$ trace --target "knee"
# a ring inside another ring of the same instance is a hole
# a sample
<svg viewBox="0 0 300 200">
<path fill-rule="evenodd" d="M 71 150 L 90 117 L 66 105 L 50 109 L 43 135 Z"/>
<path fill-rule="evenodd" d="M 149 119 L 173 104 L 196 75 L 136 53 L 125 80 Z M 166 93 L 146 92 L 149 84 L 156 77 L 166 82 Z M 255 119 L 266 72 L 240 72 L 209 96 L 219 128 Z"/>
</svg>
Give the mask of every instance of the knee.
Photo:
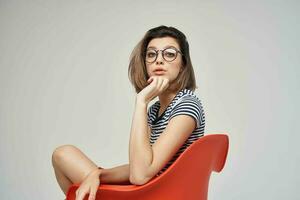
<svg viewBox="0 0 300 200">
<path fill-rule="evenodd" d="M 76 150 L 78 149 L 73 145 L 63 145 L 58 147 L 53 151 L 52 156 L 52 163 L 53 165 L 65 160 L 66 158 L 70 156 L 70 154 Z"/>
</svg>

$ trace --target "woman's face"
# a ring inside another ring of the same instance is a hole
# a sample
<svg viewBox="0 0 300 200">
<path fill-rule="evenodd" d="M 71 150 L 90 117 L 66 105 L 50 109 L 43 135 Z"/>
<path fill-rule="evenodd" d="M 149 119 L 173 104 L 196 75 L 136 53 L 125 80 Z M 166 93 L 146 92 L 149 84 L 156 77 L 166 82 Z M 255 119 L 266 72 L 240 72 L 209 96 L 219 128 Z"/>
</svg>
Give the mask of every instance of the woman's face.
<svg viewBox="0 0 300 200">
<path fill-rule="evenodd" d="M 155 61 L 151 63 L 146 63 L 146 67 L 149 77 L 154 76 L 163 76 L 169 79 L 169 83 L 172 83 L 177 77 L 181 70 L 182 64 L 182 55 L 179 53 L 177 53 L 176 59 L 172 61 L 166 61 L 162 56 L 162 51 L 159 51 L 157 57 Z M 180 51 L 180 49 L 179 45 L 175 39 L 171 37 L 164 37 L 162 38 L 155 38 L 150 41 L 147 47 L 147 52 L 149 52 L 148 50 L 152 49 L 159 50 L 163 50 L 167 48 L 174 48 Z M 165 58 L 168 60 L 172 60 L 172 52 L 174 52 L 174 50 L 169 51 L 167 49 L 165 52 Z M 151 57 L 155 58 L 155 54 L 147 54 L 146 52 L 146 57 L 150 58 L 151 60 Z M 159 71 L 156 70 L 161 70 Z"/>
</svg>

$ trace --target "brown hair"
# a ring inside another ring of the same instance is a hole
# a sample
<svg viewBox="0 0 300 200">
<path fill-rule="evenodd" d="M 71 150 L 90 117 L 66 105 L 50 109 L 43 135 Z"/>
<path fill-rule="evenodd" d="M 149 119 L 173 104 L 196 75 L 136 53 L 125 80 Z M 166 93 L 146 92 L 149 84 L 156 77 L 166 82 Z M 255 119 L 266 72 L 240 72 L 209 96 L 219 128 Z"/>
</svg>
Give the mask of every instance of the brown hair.
<svg viewBox="0 0 300 200">
<path fill-rule="evenodd" d="M 177 29 L 173 27 L 169 27 L 161 25 L 161 26 L 156 27 L 149 30 L 146 33 L 139 43 L 134 48 L 130 56 L 130 61 L 128 69 L 128 74 L 130 82 L 132 83 L 134 87 L 136 92 L 139 93 L 142 89 L 148 85 L 147 81 L 149 78 L 146 68 L 145 59 L 146 49 L 150 41 L 155 38 L 160 38 L 169 36 L 175 39 L 178 43 L 183 56 L 182 57 L 183 63 L 182 70 L 179 74 L 176 80 L 177 84 L 173 85 L 175 87 L 168 90 L 174 91 L 178 91 L 185 88 L 189 89 L 193 91 L 197 88 L 195 78 L 194 72 L 190 57 L 189 49 L 189 45 L 185 35 Z"/>
</svg>

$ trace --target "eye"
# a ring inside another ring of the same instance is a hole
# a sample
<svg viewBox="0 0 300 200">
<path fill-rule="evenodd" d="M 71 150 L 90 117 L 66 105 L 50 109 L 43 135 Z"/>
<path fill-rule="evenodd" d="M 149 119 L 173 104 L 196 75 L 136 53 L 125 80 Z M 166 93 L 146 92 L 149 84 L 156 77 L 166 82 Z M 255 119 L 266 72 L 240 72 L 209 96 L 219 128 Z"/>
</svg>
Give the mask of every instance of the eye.
<svg viewBox="0 0 300 200">
<path fill-rule="evenodd" d="M 169 57 L 174 57 L 176 55 L 174 53 L 170 53 L 168 51 L 165 55 Z"/>
<path fill-rule="evenodd" d="M 147 52 L 146 56 L 149 57 L 155 57 L 156 53 L 152 52 Z"/>
<path fill-rule="evenodd" d="M 171 58 L 172 58 L 176 56 L 176 51 L 172 49 L 167 49 L 164 53 L 165 56 Z"/>
</svg>

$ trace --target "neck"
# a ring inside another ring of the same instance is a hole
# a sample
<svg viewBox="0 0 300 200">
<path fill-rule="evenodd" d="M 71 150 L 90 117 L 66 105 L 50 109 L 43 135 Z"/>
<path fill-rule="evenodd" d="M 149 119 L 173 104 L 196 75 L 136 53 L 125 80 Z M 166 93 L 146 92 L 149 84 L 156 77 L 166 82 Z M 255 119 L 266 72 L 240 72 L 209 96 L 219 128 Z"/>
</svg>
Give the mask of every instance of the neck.
<svg viewBox="0 0 300 200">
<path fill-rule="evenodd" d="M 172 92 L 164 92 L 164 93 L 159 95 L 158 98 L 159 96 L 160 107 L 162 111 L 166 109 L 166 107 L 170 104 L 172 100 L 176 95 L 176 93 Z"/>
<path fill-rule="evenodd" d="M 178 88 L 175 85 L 171 84 L 165 91 L 158 96 L 159 98 L 160 106 L 160 110 L 163 111 L 164 111 L 171 102 L 174 97 L 176 96 L 177 92 L 179 92 Z"/>
</svg>

